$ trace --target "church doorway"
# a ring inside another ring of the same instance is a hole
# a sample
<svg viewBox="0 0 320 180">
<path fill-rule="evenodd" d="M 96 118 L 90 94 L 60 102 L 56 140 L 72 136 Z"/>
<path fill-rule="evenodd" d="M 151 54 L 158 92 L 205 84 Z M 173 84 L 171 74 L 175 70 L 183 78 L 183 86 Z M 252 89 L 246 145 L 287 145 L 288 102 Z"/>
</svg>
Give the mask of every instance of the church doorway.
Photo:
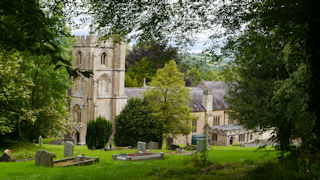
<svg viewBox="0 0 320 180">
<path fill-rule="evenodd" d="M 230 145 L 234 144 L 233 143 L 233 137 L 230 137 Z"/>
<path fill-rule="evenodd" d="M 78 132 L 76 132 L 76 142 L 78 146 L 80 143 L 80 133 Z"/>
</svg>

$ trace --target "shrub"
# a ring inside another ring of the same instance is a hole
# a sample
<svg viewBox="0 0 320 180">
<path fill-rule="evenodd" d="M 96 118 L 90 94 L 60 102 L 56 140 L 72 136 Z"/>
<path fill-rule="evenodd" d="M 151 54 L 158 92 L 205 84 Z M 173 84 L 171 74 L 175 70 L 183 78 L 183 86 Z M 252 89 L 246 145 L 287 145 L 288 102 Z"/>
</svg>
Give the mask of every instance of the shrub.
<svg viewBox="0 0 320 180">
<path fill-rule="evenodd" d="M 60 139 L 58 138 L 44 138 L 43 140 L 43 144 L 50 144 L 51 141 L 55 141 Z"/>
<path fill-rule="evenodd" d="M 116 125 L 115 131 L 114 140 L 116 146 L 131 146 L 135 147 L 138 141 L 151 142 L 149 141 L 159 142 L 159 148 L 162 144 L 162 127 L 158 120 L 154 117 L 152 109 L 149 103 L 144 99 L 132 98 L 121 112 L 115 119 Z"/>
<path fill-rule="evenodd" d="M 240 146 L 240 143 L 233 143 L 232 146 Z"/>
<path fill-rule="evenodd" d="M 112 124 L 109 120 L 108 122 L 104 117 L 99 116 L 95 121 L 89 121 L 88 126 L 87 124 L 87 129 L 86 142 L 89 149 L 102 149 L 108 141 L 112 132 Z"/>
</svg>

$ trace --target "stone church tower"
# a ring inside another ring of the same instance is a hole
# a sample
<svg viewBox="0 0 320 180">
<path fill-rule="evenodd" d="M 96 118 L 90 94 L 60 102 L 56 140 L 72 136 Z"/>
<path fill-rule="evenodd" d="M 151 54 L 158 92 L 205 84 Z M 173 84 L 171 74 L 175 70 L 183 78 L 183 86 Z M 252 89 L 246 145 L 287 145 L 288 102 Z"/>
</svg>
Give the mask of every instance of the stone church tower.
<svg viewBox="0 0 320 180">
<path fill-rule="evenodd" d="M 77 129 L 72 135 L 77 144 L 86 144 L 86 136 L 87 124 L 90 120 L 94 120 L 99 116 L 103 116 L 108 120 L 114 122 L 115 116 L 119 114 L 127 102 L 127 98 L 124 92 L 125 66 L 125 43 L 114 43 L 111 39 L 107 41 L 98 41 L 99 37 L 93 34 L 92 28 L 89 36 L 76 36 L 77 42 L 73 48 L 74 66 L 79 68 L 83 71 L 92 71 L 93 73 L 92 78 L 87 78 L 80 75 L 73 79 L 74 83 L 70 93 L 71 97 L 71 115 L 74 122 L 78 122 Z"/>
</svg>

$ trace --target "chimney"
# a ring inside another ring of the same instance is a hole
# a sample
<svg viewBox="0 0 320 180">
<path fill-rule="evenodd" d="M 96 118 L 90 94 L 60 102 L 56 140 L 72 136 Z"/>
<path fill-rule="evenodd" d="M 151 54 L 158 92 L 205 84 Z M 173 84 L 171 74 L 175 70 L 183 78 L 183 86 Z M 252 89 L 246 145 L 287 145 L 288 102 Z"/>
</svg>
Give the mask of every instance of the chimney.
<svg viewBox="0 0 320 180">
<path fill-rule="evenodd" d="M 94 27 L 91 23 L 90 28 L 90 35 L 94 34 Z"/>
</svg>

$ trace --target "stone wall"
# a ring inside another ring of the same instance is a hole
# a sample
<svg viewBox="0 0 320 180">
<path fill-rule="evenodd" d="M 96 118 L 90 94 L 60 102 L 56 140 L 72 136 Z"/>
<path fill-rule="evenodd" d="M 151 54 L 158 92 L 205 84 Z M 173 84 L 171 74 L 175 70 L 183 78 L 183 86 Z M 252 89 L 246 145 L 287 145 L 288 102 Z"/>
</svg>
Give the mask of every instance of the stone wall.
<svg viewBox="0 0 320 180">
<path fill-rule="evenodd" d="M 77 115 L 78 119 L 81 123 L 79 131 L 73 132 L 73 136 L 78 144 L 85 144 L 86 131 L 87 123 L 91 120 L 95 119 L 100 115 L 113 122 L 116 115 L 120 113 L 127 101 L 124 91 L 125 65 L 125 43 L 116 44 L 111 39 L 106 41 L 98 41 L 98 36 L 94 35 L 90 35 L 86 36 L 76 36 L 77 41 L 76 45 L 72 48 L 74 57 L 73 63 L 75 67 L 79 67 L 81 71 L 92 71 L 93 73 L 91 78 L 87 78 L 80 75 L 77 77 L 73 77 L 74 84 L 70 91 L 69 91 L 72 98 L 70 105 L 73 120 L 76 121 L 73 109 L 76 105 L 80 107 L 80 114 Z M 105 57 L 105 61 L 101 61 L 103 57 Z M 77 133 L 79 133 L 79 138 L 78 140 Z"/>
</svg>

